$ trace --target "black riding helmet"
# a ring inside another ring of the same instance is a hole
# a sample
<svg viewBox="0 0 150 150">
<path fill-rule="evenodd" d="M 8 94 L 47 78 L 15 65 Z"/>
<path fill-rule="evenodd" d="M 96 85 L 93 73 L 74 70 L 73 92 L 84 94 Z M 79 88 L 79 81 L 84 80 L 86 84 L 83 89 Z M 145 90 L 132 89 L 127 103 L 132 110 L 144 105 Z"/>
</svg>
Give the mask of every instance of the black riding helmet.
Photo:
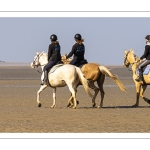
<svg viewBox="0 0 150 150">
<path fill-rule="evenodd" d="M 50 37 L 51 41 L 56 41 L 57 40 L 57 36 L 54 34 L 53 33 Z"/>
<path fill-rule="evenodd" d="M 147 35 L 145 38 L 145 39 L 150 40 L 150 35 Z"/>
<path fill-rule="evenodd" d="M 81 40 L 82 38 L 83 37 L 79 34 L 77 34 L 73 37 L 77 40 Z"/>
</svg>

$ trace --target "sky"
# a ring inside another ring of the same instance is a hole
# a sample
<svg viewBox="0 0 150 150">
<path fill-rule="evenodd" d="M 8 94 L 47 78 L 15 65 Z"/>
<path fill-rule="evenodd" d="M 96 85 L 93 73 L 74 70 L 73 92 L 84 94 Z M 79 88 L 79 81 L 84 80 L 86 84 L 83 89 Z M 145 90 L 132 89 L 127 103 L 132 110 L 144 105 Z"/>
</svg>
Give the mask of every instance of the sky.
<svg viewBox="0 0 150 150">
<path fill-rule="evenodd" d="M 61 47 L 61 54 L 63 55 L 70 52 L 72 48 L 73 44 L 75 44 L 74 35 L 78 33 L 81 34 L 84 40 L 85 50 L 85 58 L 89 62 L 96 62 L 105 65 L 122 65 L 123 63 L 124 49 L 128 50 L 131 48 L 134 50 L 136 55 L 140 56 L 144 53 L 145 41 L 145 36 L 150 33 L 149 27 L 150 25 L 150 17 L 0 17 L 0 60 L 8 62 L 32 62 L 35 55 L 36 51 L 41 52 L 43 51 L 48 52 L 48 46 L 50 43 L 50 34 L 56 34 Z"/>
</svg>

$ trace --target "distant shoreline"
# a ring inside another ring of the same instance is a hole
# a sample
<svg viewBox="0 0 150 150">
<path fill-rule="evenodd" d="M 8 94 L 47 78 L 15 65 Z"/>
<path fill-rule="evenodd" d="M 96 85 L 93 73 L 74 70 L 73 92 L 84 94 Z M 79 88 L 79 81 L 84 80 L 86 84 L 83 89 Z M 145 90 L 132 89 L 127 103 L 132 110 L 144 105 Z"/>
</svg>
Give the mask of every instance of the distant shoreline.
<svg viewBox="0 0 150 150">
<path fill-rule="evenodd" d="M 30 63 L 24 63 L 10 62 L 6 62 L 0 61 L 0 66 L 30 66 Z"/>
<path fill-rule="evenodd" d="M 18 67 L 22 66 L 29 67 L 31 63 L 24 63 L 10 62 L 0 62 L 0 67 Z M 110 69 L 115 68 L 125 68 L 121 65 L 107 65 L 101 64 L 101 66 L 104 66 L 110 68 Z"/>
</svg>

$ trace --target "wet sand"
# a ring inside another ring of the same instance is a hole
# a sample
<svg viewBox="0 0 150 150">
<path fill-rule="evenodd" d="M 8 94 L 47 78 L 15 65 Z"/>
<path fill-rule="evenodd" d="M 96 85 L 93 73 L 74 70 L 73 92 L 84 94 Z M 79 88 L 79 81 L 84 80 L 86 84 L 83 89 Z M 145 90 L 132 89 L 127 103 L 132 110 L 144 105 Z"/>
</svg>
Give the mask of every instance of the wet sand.
<svg viewBox="0 0 150 150">
<path fill-rule="evenodd" d="M 118 76 L 127 89 L 127 92 L 122 92 L 119 88 L 115 83 L 115 82 L 108 78 L 105 79 L 104 88 L 105 92 L 105 96 L 103 106 L 104 107 L 100 109 L 96 108 L 92 108 L 91 98 L 86 94 L 82 86 L 79 86 L 78 90 L 77 97 L 79 104 L 76 109 L 68 108 L 66 107 L 67 103 L 70 93 L 68 87 L 58 88 L 57 91 L 56 108 L 52 109 L 50 106 L 52 105 L 52 89 L 50 88 L 45 89 L 41 94 L 41 98 L 40 100 L 42 104 L 41 108 L 37 107 L 36 94 L 40 86 L 40 74 L 36 70 L 31 68 L 27 66 L 0 66 L 0 132 L 3 133 L 150 133 L 150 122 L 149 124 L 150 117 L 150 105 L 140 98 L 140 102 L 139 107 L 135 108 L 130 107 L 135 103 L 136 94 L 135 96 L 135 88 L 134 83 L 132 79 L 132 72 L 128 71 L 128 69 L 121 67 L 108 67 L 113 68 L 111 71 Z M 144 96 L 150 99 L 149 86 L 145 92 Z M 98 94 L 96 101 L 97 107 L 100 102 L 100 95 Z"/>
</svg>

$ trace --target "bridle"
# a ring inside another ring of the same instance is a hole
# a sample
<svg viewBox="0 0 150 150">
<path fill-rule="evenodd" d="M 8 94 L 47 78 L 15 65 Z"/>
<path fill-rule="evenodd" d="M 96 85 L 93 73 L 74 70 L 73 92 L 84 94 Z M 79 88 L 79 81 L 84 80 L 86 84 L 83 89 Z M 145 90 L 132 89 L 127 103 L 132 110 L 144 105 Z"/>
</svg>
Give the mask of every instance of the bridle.
<svg viewBox="0 0 150 150">
<path fill-rule="evenodd" d="M 38 70 L 37 69 L 39 66 L 45 66 L 46 64 L 41 65 L 39 62 L 40 57 L 42 56 L 43 52 L 42 52 L 38 54 L 37 53 L 35 60 L 34 58 L 33 64 L 34 68 L 36 68 L 37 72 L 41 73 L 43 73 Z M 36 65 L 36 63 L 37 63 L 37 64 Z"/>
<path fill-rule="evenodd" d="M 127 59 L 129 52 L 129 50 L 126 54 L 125 58 L 124 59 L 124 64 L 126 64 L 126 61 L 129 65 L 130 63 Z M 128 64 L 127 66 L 129 66 Z"/>
</svg>

